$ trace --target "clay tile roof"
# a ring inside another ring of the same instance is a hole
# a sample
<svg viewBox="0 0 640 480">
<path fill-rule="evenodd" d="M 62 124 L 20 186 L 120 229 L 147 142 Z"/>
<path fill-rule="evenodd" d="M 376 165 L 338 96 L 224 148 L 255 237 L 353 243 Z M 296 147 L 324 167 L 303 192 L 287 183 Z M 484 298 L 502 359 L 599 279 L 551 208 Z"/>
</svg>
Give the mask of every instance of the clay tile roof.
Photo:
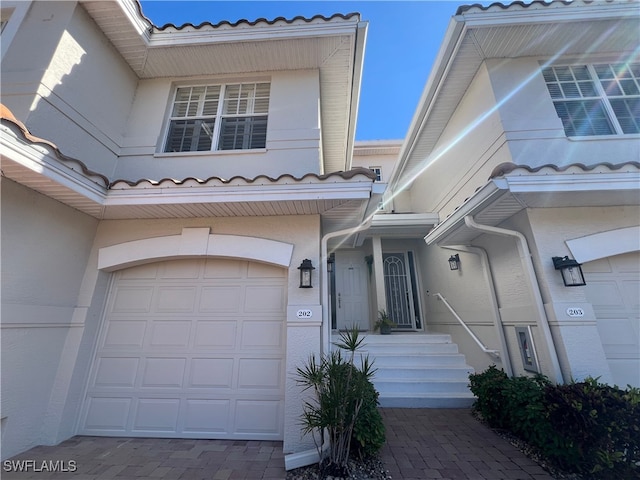
<svg viewBox="0 0 640 480">
<path fill-rule="evenodd" d="M 289 174 L 284 174 L 275 178 L 264 175 L 259 175 L 253 178 L 249 178 L 241 176 L 235 176 L 229 179 L 213 176 L 204 180 L 192 177 L 187 177 L 181 180 L 165 178 L 158 181 L 147 178 L 139 179 L 135 181 L 120 179 L 110 182 L 106 176 L 92 171 L 81 161 L 63 154 L 54 143 L 33 135 L 23 123 L 16 119 L 12 112 L 4 105 L 0 103 L 0 119 L 8 122 L 16 126 L 24 139 L 33 144 L 40 144 L 51 148 L 58 159 L 72 169 L 74 165 L 80 168 L 84 175 L 99 179 L 103 185 L 109 189 L 124 189 L 132 187 L 144 186 L 153 187 L 162 185 L 177 186 L 189 184 L 204 185 L 226 185 L 230 184 L 243 185 L 253 184 L 294 183 L 309 183 L 321 181 L 346 181 L 360 175 L 375 182 L 376 174 L 369 169 L 360 167 L 345 171 L 334 172 L 322 175 L 313 173 L 309 173 L 301 177 L 295 177 Z"/>
<path fill-rule="evenodd" d="M 4 120 L 16 126 L 19 130 L 24 139 L 33 144 L 39 144 L 51 148 L 56 157 L 70 168 L 76 170 L 75 166 L 79 167 L 82 173 L 88 177 L 91 177 L 95 180 L 100 180 L 105 188 L 109 183 L 109 179 L 105 176 L 91 170 L 81 161 L 63 154 L 55 144 L 45 139 L 33 135 L 28 129 L 25 124 L 18 120 L 13 114 L 8 107 L 0 103 L 0 120 Z"/>
<path fill-rule="evenodd" d="M 515 1 L 508 4 L 504 4 L 500 2 L 494 2 L 487 6 L 479 4 L 463 5 L 459 7 L 456 12 L 456 15 L 460 15 L 469 11 L 477 10 L 478 11 L 486 11 L 496 7 L 506 10 L 515 6 L 518 6 L 522 8 L 528 8 L 535 5 L 548 6 L 553 3 L 556 4 L 561 3 L 567 6 L 575 2 L 572 1 L 556 1 L 552 2 L 537 0 L 535 0 L 528 3 L 521 1 Z M 587 0 L 585 3 L 592 3 Z"/>
<path fill-rule="evenodd" d="M 160 31 L 172 28 L 179 30 L 186 28 L 200 29 L 204 27 L 208 27 L 217 28 L 225 26 L 232 27 L 237 27 L 242 25 L 253 26 L 261 24 L 273 25 L 280 22 L 284 22 L 288 24 L 292 24 L 298 22 L 302 22 L 311 23 L 317 20 L 330 21 L 337 18 L 347 20 L 355 16 L 359 17 L 359 13 L 353 12 L 348 14 L 342 14 L 338 13 L 334 14 L 329 17 L 319 14 L 309 18 L 303 16 L 299 16 L 289 19 L 281 16 L 271 20 L 264 18 L 259 18 L 253 21 L 245 19 L 241 19 L 235 22 L 223 20 L 214 24 L 208 21 L 203 22 L 198 25 L 187 23 L 179 26 L 172 23 L 168 23 L 162 26 L 156 26 L 155 28 Z"/>
<path fill-rule="evenodd" d="M 529 174 L 538 173 L 546 169 L 553 173 L 560 173 L 572 171 L 587 172 L 597 170 L 599 171 L 605 169 L 611 171 L 631 168 L 636 169 L 640 169 L 640 162 L 632 161 L 617 164 L 613 164 L 608 162 L 604 162 L 592 165 L 586 165 L 579 163 L 574 163 L 564 166 L 560 166 L 553 164 L 547 164 L 536 167 L 531 167 L 527 165 L 518 165 L 513 163 L 507 162 L 500 164 L 494 168 L 490 175 L 489 179 L 505 176 L 513 172 L 521 171 L 521 173 Z"/>
</svg>

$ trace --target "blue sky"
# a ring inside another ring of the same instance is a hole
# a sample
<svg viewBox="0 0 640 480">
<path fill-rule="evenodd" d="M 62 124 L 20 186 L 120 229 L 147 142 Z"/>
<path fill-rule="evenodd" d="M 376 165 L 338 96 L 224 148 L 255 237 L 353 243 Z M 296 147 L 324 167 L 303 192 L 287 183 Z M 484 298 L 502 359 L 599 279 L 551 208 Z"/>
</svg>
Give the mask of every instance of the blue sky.
<svg viewBox="0 0 640 480">
<path fill-rule="evenodd" d="M 192 23 L 196 25 L 206 21 L 216 23 L 222 20 L 233 22 L 241 19 L 254 20 L 258 18 L 273 19 L 279 17 L 292 18 L 299 15 L 310 17 L 317 14 L 328 16 L 337 13 L 359 12 L 362 19 L 369 23 L 356 136 L 356 140 L 397 139 L 404 138 L 448 25 L 458 6 L 478 2 L 440 1 L 431 0 L 409 1 L 233 1 L 210 0 L 190 1 L 141 0 L 143 12 L 155 25 Z"/>
</svg>

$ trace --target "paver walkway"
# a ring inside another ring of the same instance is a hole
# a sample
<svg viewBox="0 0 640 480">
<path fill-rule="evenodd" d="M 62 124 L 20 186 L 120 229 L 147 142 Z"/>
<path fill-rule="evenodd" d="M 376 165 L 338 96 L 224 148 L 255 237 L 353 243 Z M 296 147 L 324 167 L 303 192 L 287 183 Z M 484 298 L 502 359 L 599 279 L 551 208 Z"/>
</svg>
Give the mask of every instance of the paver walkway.
<svg viewBox="0 0 640 480">
<path fill-rule="evenodd" d="M 21 479 L 128 480 L 152 479 L 159 480 L 283 480 L 285 475 L 282 442 L 88 437 L 76 436 L 56 446 L 36 447 L 8 461 L 27 460 L 33 461 L 26 472 L 8 472 L 6 460 L 0 472 L 2 480 Z M 502 479 L 543 480 L 553 479 L 544 470 L 510 444 L 474 419 L 468 409 L 381 409 L 387 431 L 387 443 L 380 454 L 394 480 L 459 479 L 498 480 Z M 56 461 L 57 467 L 68 471 L 52 473 Z"/>
<path fill-rule="evenodd" d="M 503 479 L 542 480 L 553 480 L 551 476 L 534 461 L 530 459 L 507 441 L 476 420 L 467 409 L 388 409 L 382 409 L 387 441 L 381 452 L 382 459 L 394 480 L 458 479 L 471 480 L 499 480 Z"/>
</svg>

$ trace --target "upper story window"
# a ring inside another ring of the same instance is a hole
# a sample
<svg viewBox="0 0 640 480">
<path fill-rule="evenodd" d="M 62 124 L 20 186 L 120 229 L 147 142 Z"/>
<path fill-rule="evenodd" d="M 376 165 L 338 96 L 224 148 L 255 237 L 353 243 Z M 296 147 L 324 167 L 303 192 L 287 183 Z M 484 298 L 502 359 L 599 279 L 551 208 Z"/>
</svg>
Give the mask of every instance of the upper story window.
<svg viewBox="0 0 640 480">
<path fill-rule="evenodd" d="M 543 68 L 543 75 L 558 115 L 562 121 L 567 136 L 581 136 L 627 134 L 640 133 L 640 64 L 594 64 L 588 65 L 555 66 Z"/>
<path fill-rule="evenodd" d="M 376 174 L 376 181 L 381 182 L 382 180 L 382 171 L 381 167 L 374 166 L 370 166 L 369 169 Z"/>
<path fill-rule="evenodd" d="M 225 150 L 253 149 L 266 148 L 267 115 L 269 106 L 270 83 L 243 83 L 239 84 L 205 85 L 181 87 L 177 88 L 170 113 L 168 133 L 163 152 L 179 152 Z"/>
</svg>

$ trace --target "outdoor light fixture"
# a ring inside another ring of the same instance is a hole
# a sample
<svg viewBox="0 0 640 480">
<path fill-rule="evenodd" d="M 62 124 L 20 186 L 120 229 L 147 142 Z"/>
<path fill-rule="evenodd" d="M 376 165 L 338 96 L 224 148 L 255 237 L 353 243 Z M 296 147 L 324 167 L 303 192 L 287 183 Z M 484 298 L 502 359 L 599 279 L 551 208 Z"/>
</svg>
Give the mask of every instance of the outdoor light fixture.
<svg viewBox="0 0 640 480">
<path fill-rule="evenodd" d="M 564 257 L 552 257 L 553 263 L 556 270 L 560 270 L 564 284 L 564 285 L 569 287 L 574 286 L 581 286 L 586 285 L 581 267 L 581 265 L 574 259 L 569 259 L 567 255 Z"/>
<path fill-rule="evenodd" d="M 454 254 L 456 255 L 451 255 L 449 259 L 448 259 L 450 270 L 454 271 L 455 270 L 459 270 L 460 265 L 460 261 L 459 254 Z"/>
<path fill-rule="evenodd" d="M 312 265 L 312 261 L 308 259 L 304 259 L 301 264 L 298 268 L 300 271 L 300 283 L 299 288 L 312 288 L 312 270 L 316 269 Z"/>
</svg>

